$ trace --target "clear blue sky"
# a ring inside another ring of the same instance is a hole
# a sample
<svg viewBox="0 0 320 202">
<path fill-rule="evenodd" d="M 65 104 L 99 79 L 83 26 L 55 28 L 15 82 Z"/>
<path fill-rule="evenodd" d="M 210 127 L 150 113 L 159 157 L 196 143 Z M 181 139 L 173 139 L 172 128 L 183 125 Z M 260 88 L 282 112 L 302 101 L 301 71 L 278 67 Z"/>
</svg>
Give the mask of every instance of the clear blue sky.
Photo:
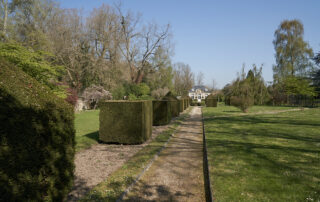
<svg viewBox="0 0 320 202">
<path fill-rule="evenodd" d="M 168 23 L 172 24 L 173 40 L 175 47 L 175 54 L 173 57 L 173 62 L 183 62 L 189 64 L 196 74 L 201 70 L 205 76 L 205 83 L 211 85 L 214 78 L 220 88 L 230 82 L 236 77 L 236 73 L 240 71 L 244 62 L 247 70 L 254 63 L 258 65 L 264 63 L 263 75 L 266 81 L 272 81 L 272 66 L 275 62 L 274 55 L 275 51 L 272 43 L 274 36 L 274 32 L 277 28 L 282 20 L 287 19 L 299 19 L 304 25 L 305 32 L 304 39 L 308 42 L 315 52 L 320 52 L 320 0 L 226 0 L 222 1 L 210 0 L 123 0 L 122 3 L 125 10 L 130 9 L 131 11 L 141 13 L 144 21 L 153 21 L 164 25 Z M 102 4 L 112 4 L 117 1 L 111 0 L 58 0 L 62 8 L 83 8 L 84 14 L 88 14 L 94 8 L 98 7 Z"/>
</svg>

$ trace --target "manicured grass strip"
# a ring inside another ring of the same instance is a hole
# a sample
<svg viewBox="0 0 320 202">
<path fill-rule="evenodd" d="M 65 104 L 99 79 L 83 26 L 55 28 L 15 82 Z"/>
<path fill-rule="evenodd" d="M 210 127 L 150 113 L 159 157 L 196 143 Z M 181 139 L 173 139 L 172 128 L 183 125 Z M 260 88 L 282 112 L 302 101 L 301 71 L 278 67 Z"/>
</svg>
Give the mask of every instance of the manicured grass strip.
<svg viewBox="0 0 320 202">
<path fill-rule="evenodd" d="M 240 115 L 244 114 L 241 110 L 235 107 L 231 106 L 221 106 L 219 102 L 219 106 L 217 108 L 211 109 L 207 108 L 206 110 L 214 111 L 214 116 L 227 116 Z M 249 109 L 247 114 L 246 112 L 246 115 L 254 113 L 273 112 L 286 110 L 297 109 L 297 107 L 293 107 L 273 106 L 254 106 L 250 108 Z"/>
<path fill-rule="evenodd" d="M 99 131 L 99 110 L 88 110 L 90 111 L 85 111 L 78 113 L 75 114 L 75 119 L 76 139 L 76 150 L 77 152 L 83 149 L 85 149 L 90 148 L 93 144 L 97 144 L 98 143 Z"/>
<path fill-rule="evenodd" d="M 171 136 L 175 132 L 177 128 L 188 115 L 188 110 L 187 113 L 181 114 L 168 129 L 156 137 L 150 144 L 146 146 L 142 149 L 125 163 L 121 168 L 117 170 L 109 176 L 106 180 L 95 187 L 80 201 L 114 201 L 119 198 L 121 194 L 125 191 L 128 186 L 130 186 L 148 163 L 154 156 L 163 146 Z"/>
<path fill-rule="evenodd" d="M 219 117 L 223 110 L 208 109 L 207 107 L 204 111 L 208 153 L 211 183 L 214 197 L 216 201 L 320 201 L 320 108 L 299 111 L 286 112 L 275 114 L 265 114 L 241 116 L 235 116 Z M 234 109 L 223 109 L 228 113 Z M 271 110 L 280 108 L 269 108 Z"/>
</svg>

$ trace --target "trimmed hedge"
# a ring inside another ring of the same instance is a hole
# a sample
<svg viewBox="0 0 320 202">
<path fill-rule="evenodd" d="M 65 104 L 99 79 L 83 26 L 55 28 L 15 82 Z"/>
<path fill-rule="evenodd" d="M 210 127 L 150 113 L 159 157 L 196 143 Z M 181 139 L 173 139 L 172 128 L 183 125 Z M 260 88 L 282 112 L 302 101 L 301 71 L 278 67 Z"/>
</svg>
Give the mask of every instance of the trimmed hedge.
<svg viewBox="0 0 320 202">
<path fill-rule="evenodd" d="M 153 116 L 152 101 L 148 100 L 140 101 L 104 101 L 99 103 L 100 110 L 99 121 L 100 121 L 99 138 L 100 141 L 110 143 L 133 144 L 139 144 L 144 142 L 151 137 Z"/>
<path fill-rule="evenodd" d="M 179 108 L 180 112 L 183 112 L 185 108 L 184 107 L 184 100 L 183 99 L 179 99 Z"/>
<path fill-rule="evenodd" d="M 49 88 L 44 86 L 17 67 L 9 63 L 4 59 L 0 57 L 0 146 L 0 201 L 63 201 L 70 190 L 73 183 L 75 144 L 74 115 L 73 107 L 62 99 L 54 95 Z"/>
<path fill-rule="evenodd" d="M 217 97 L 215 95 L 211 94 L 210 95 L 206 97 L 205 101 L 206 107 L 217 107 Z"/>
<path fill-rule="evenodd" d="M 205 104 L 206 102 L 206 107 L 217 107 L 217 99 L 206 99 Z"/>
<path fill-rule="evenodd" d="M 162 100 L 166 100 L 171 101 L 171 111 L 172 117 L 176 117 L 179 116 L 180 110 L 180 103 L 178 99 L 174 96 L 173 96 L 171 92 L 169 92 L 166 94 L 167 95 L 163 97 Z"/>
<path fill-rule="evenodd" d="M 153 108 L 153 124 L 154 126 L 165 125 L 171 122 L 171 104 L 176 102 L 174 101 L 166 101 L 154 100 L 153 102 L 152 100 Z"/>
</svg>

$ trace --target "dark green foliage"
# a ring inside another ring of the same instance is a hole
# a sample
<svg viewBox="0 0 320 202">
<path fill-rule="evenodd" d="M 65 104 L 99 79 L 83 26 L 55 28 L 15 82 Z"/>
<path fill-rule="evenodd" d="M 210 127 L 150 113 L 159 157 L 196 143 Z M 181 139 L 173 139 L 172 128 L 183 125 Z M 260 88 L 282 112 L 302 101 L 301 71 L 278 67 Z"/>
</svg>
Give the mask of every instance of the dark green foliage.
<svg viewBox="0 0 320 202">
<path fill-rule="evenodd" d="M 153 124 L 154 126 L 163 125 L 170 123 L 171 119 L 171 102 L 175 104 L 175 101 L 166 101 L 154 100 L 153 102 L 152 100 L 153 108 Z"/>
<path fill-rule="evenodd" d="M 112 93 L 113 100 L 123 100 L 124 96 L 126 95 L 125 88 L 124 89 L 123 85 L 119 85 L 117 88 L 113 89 L 111 93 Z"/>
<path fill-rule="evenodd" d="M 162 98 L 162 100 L 167 100 L 171 101 L 171 113 L 173 117 L 175 117 L 179 116 L 180 110 L 180 103 L 178 99 L 170 92 L 168 92 L 165 97 Z"/>
<path fill-rule="evenodd" d="M 206 103 L 206 107 L 217 107 L 217 99 L 208 99 L 204 102 Z"/>
<path fill-rule="evenodd" d="M 127 96 L 131 94 L 137 96 L 135 97 L 139 97 L 145 95 L 149 95 L 150 93 L 150 89 L 148 85 L 144 83 L 136 84 L 129 83 L 125 83 L 124 86 L 125 95 L 127 95 Z"/>
<path fill-rule="evenodd" d="M 187 99 L 184 98 L 183 100 L 184 104 L 184 110 L 187 109 L 188 105 L 187 107 Z"/>
<path fill-rule="evenodd" d="M 63 201 L 70 190 L 73 183 L 75 135 L 74 126 L 74 114 L 72 106 L 56 96 L 51 91 L 48 87 L 42 85 L 19 68 L 10 64 L 3 59 L 0 59 L 0 143 L 0 201 Z"/>
<path fill-rule="evenodd" d="M 153 118 L 152 107 L 152 101 L 105 101 L 99 103 L 100 110 L 100 114 L 99 118 L 100 122 L 99 129 L 99 140 L 104 142 L 111 143 L 136 144 L 142 143 L 149 139 L 151 135 L 152 131 L 152 122 Z"/>
<path fill-rule="evenodd" d="M 217 107 L 217 96 L 210 94 L 210 95 L 206 97 L 205 101 L 206 107 Z"/>
<path fill-rule="evenodd" d="M 31 48 L 27 48 L 15 43 L 0 43 L 0 57 L 2 57 L 13 64 L 20 68 L 26 73 L 41 83 L 45 85 L 54 90 L 57 95 L 64 98 L 66 97 L 66 93 L 64 88 L 60 84 L 60 86 L 56 84 L 64 71 L 64 68 L 61 66 L 57 66 L 47 60 L 52 56 L 47 53 L 32 50 Z"/>
<path fill-rule="evenodd" d="M 180 112 L 183 112 L 185 108 L 184 107 L 184 100 L 183 99 L 179 99 L 179 108 Z"/>
<path fill-rule="evenodd" d="M 313 85 L 315 88 L 317 95 L 318 93 L 318 98 L 320 94 L 320 69 L 318 69 L 313 73 L 312 77 L 312 81 Z M 319 57 L 320 59 L 320 56 Z"/>
</svg>

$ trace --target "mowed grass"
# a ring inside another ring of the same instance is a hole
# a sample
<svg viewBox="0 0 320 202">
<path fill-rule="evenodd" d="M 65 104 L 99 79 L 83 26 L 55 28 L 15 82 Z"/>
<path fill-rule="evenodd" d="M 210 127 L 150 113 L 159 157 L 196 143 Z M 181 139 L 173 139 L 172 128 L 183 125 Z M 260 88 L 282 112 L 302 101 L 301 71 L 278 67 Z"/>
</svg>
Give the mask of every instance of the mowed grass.
<svg viewBox="0 0 320 202">
<path fill-rule="evenodd" d="M 80 150 L 89 148 L 91 145 L 96 144 L 98 143 L 99 133 L 99 110 L 88 110 L 90 111 L 85 111 L 78 113 L 75 114 L 75 119 L 76 139 L 76 151 L 80 151 Z"/>
<path fill-rule="evenodd" d="M 320 201 L 320 108 L 308 109 L 301 111 L 284 112 L 275 114 L 261 114 L 261 113 L 276 112 L 291 109 L 287 107 L 253 107 L 247 115 L 243 115 L 238 109 L 226 106 L 215 108 L 203 108 L 205 120 L 205 130 L 207 139 L 208 155 L 210 174 L 213 195 L 216 201 Z"/>
</svg>

